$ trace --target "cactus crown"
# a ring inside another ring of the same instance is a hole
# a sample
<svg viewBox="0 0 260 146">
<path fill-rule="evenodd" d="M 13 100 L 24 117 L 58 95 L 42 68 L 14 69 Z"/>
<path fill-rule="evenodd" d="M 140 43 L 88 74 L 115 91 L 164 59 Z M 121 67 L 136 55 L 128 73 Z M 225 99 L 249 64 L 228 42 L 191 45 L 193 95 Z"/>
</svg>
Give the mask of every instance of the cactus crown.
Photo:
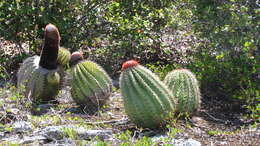
<svg viewBox="0 0 260 146">
<path fill-rule="evenodd" d="M 57 27 L 51 24 L 49 24 L 45 27 L 44 40 L 44 44 L 43 48 L 41 52 L 41 55 L 39 65 L 44 68 L 49 69 L 56 69 L 57 67 L 57 62 L 58 52 L 60 41 L 60 35 Z"/>
<path fill-rule="evenodd" d="M 78 62 L 84 59 L 83 54 L 83 52 L 79 51 L 75 51 L 77 52 L 73 52 L 71 55 L 70 64 L 73 65 L 77 64 Z"/>
<path fill-rule="evenodd" d="M 122 71 L 126 70 L 125 69 L 133 67 L 139 65 L 139 63 L 135 60 L 128 60 L 130 61 L 125 61 L 127 62 L 123 63 L 122 67 Z"/>
</svg>

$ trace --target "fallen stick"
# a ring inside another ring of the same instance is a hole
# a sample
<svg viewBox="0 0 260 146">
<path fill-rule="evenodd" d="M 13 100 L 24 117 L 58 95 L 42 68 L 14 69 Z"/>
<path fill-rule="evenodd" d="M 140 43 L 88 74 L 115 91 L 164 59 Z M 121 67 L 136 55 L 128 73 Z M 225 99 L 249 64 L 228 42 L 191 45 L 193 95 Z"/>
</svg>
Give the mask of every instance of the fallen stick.
<svg viewBox="0 0 260 146">
<path fill-rule="evenodd" d="M 121 118 L 123 119 L 115 120 L 105 121 L 97 122 L 87 121 L 86 124 L 95 125 L 108 124 L 117 125 L 121 125 L 126 124 L 130 121 L 129 120 L 128 118 Z"/>
</svg>

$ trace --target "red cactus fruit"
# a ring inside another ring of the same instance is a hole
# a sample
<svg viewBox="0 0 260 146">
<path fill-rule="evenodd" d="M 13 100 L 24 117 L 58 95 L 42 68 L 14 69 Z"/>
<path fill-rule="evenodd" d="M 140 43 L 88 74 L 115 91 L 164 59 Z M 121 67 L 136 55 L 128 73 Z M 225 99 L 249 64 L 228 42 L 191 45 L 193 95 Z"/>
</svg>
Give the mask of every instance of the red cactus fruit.
<svg viewBox="0 0 260 146">
<path fill-rule="evenodd" d="M 136 60 L 127 60 L 129 61 L 124 62 L 122 66 L 122 71 L 123 71 L 128 68 L 133 67 L 139 64 Z"/>
</svg>

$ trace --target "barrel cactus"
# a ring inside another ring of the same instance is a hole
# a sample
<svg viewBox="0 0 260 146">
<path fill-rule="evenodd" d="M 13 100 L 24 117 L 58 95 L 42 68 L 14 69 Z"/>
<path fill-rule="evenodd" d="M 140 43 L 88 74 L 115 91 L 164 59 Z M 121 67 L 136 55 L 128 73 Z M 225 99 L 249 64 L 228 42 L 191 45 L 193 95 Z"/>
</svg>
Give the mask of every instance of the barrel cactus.
<svg viewBox="0 0 260 146">
<path fill-rule="evenodd" d="M 37 101 L 49 101 L 55 99 L 55 97 L 58 93 L 59 89 L 60 77 L 58 73 L 57 72 L 57 61 L 60 39 L 60 35 L 58 30 L 54 25 L 50 24 L 49 24 L 45 27 L 44 40 L 44 45 L 40 56 L 35 56 L 27 58 L 22 64 L 17 74 L 18 82 L 17 80 L 17 85 L 21 90 L 21 87 L 24 87 L 23 93 L 24 93 L 26 97 L 29 97 Z"/>
<path fill-rule="evenodd" d="M 64 87 L 68 85 L 67 78 L 67 72 L 66 72 L 69 68 L 69 64 L 71 56 L 71 55 L 70 51 L 63 47 L 60 47 L 59 49 L 57 61 L 58 67 L 58 72 L 60 76 L 60 90 L 63 86 Z"/>
<path fill-rule="evenodd" d="M 172 92 L 174 97 L 177 98 L 178 103 L 176 108 L 177 112 L 182 113 L 187 113 L 191 114 L 195 112 L 199 109 L 200 105 L 200 97 L 201 99 L 200 92 L 198 82 L 195 76 L 192 72 L 187 69 L 177 69 L 167 74 L 164 80 L 165 84 L 170 88 Z"/>
<path fill-rule="evenodd" d="M 75 102 L 81 106 L 84 106 L 86 110 L 90 111 L 94 111 L 98 110 L 101 106 L 105 104 L 109 97 L 112 91 L 112 81 L 104 69 L 96 63 L 93 62 L 88 60 L 83 60 L 83 58 L 82 54 L 78 52 L 73 52 L 75 53 L 72 53 L 71 59 L 74 65 L 73 65 L 71 70 L 72 78 L 70 84 L 71 82 L 71 95 Z"/>
<path fill-rule="evenodd" d="M 71 55 L 70 51 L 63 47 L 60 47 L 59 50 L 58 54 L 57 63 L 63 67 L 66 67 L 66 64 L 67 66 L 70 60 Z"/>
<path fill-rule="evenodd" d="M 130 60 L 125 62 L 122 66 L 122 72 L 120 76 L 120 88 L 124 103 L 125 110 L 131 121 L 132 121 L 138 126 L 150 128 L 155 128 L 159 126 L 164 123 L 166 119 L 170 112 L 174 112 L 175 106 L 175 102 L 172 96 L 170 91 L 164 83 L 160 81 L 158 77 L 146 68 L 140 65 L 136 60 Z"/>
</svg>

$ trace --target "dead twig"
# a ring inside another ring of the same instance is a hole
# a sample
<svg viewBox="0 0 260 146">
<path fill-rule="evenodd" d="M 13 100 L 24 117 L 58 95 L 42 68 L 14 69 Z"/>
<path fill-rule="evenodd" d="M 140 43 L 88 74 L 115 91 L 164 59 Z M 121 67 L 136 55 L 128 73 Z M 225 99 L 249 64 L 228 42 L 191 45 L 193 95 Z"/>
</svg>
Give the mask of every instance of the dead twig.
<svg viewBox="0 0 260 146">
<path fill-rule="evenodd" d="M 119 125 L 123 125 L 128 123 L 129 121 L 129 119 L 127 118 L 124 118 L 117 120 L 103 121 L 99 122 L 87 121 L 86 124 L 93 125 L 99 125 L 106 124 Z"/>
<path fill-rule="evenodd" d="M 220 119 L 216 118 L 205 111 L 201 111 L 203 112 L 207 115 L 214 121 L 226 124 L 229 124 L 230 122 L 231 121 L 227 121 Z"/>
</svg>

